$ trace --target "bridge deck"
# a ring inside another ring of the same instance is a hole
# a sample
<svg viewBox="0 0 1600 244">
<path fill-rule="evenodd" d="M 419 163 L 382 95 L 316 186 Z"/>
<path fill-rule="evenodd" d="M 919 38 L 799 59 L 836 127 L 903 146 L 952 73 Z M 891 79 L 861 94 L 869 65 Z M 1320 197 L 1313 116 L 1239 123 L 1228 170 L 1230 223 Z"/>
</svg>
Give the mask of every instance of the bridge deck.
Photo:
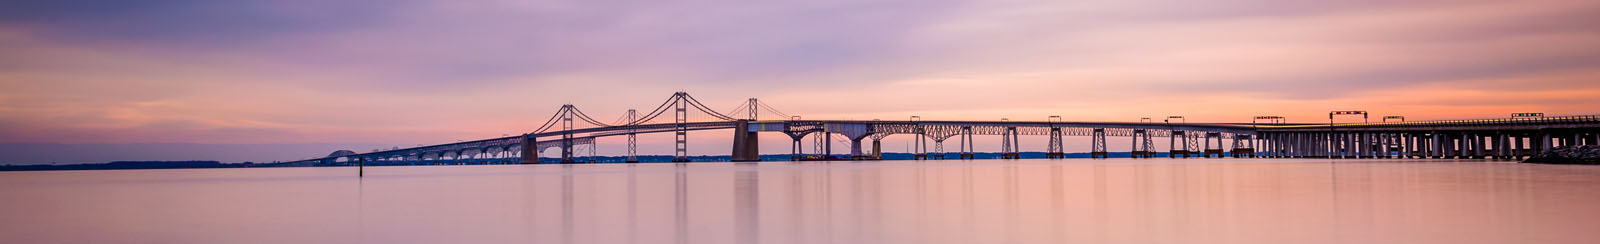
<svg viewBox="0 0 1600 244">
<path fill-rule="evenodd" d="M 1172 131 L 1198 131 L 1222 133 L 1230 139 L 1234 135 L 1253 135 L 1264 132 L 1388 131 L 1392 132 L 1411 131 L 1464 130 L 1488 131 L 1499 130 L 1531 130 L 1573 128 L 1600 128 L 1600 116 L 1583 115 L 1540 118 L 1454 120 L 1375 123 L 1296 124 L 1202 123 L 1100 122 L 1044 121 L 938 121 L 934 120 L 914 121 L 852 120 L 773 120 L 747 121 L 754 126 L 759 125 L 763 128 L 778 128 L 755 131 L 777 131 L 792 132 L 809 130 L 837 132 L 857 138 L 873 134 L 940 134 L 945 137 L 951 136 L 954 129 L 966 129 L 965 133 L 989 135 L 1005 132 L 1004 128 L 1028 129 L 1026 134 L 1037 135 L 1052 128 L 1075 129 L 1086 131 L 1067 135 L 1087 135 L 1086 129 L 1119 129 L 1111 136 L 1129 136 L 1132 130 L 1158 131 L 1144 136 L 1170 136 Z M 487 152 L 493 149 L 504 151 L 523 146 L 524 139 L 540 140 L 570 135 L 574 138 L 592 138 L 638 134 L 675 132 L 681 130 L 692 131 L 734 128 L 739 121 L 713 121 L 705 122 L 644 124 L 582 128 L 563 131 L 555 131 L 400 149 L 346 155 L 338 157 L 402 157 L 433 153 L 441 156 L 451 153 L 459 154 L 471 151 Z M 304 160 L 296 162 L 324 161 L 337 157 L 332 156 Z M 1192 133 L 1184 136 L 1198 136 Z"/>
</svg>

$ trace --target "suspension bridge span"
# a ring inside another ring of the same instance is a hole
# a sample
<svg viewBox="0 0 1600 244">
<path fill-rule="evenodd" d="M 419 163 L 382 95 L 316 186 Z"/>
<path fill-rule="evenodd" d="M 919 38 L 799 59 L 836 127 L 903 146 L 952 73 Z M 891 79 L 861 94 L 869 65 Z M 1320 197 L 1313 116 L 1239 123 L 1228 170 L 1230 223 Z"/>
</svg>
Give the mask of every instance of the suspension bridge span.
<svg viewBox="0 0 1600 244">
<path fill-rule="evenodd" d="M 1020 158 L 1021 135 L 1043 135 L 1048 137 L 1046 158 L 1064 158 L 1063 136 L 1087 136 L 1091 140 L 1089 153 L 1094 158 L 1108 158 L 1107 137 L 1127 137 L 1131 158 L 1148 158 L 1163 155 L 1170 157 L 1371 158 L 1521 158 L 1561 145 L 1600 145 L 1600 115 L 1463 120 L 1364 123 L 1333 123 L 1317 124 L 1259 123 L 1188 123 L 1184 121 L 1152 121 L 1146 118 L 1138 122 L 1084 122 L 1064 121 L 1057 115 L 1042 121 L 964 121 L 922 120 L 914 115 L 909 120 L 809 120 L 790 115 L 751 97 L 728 113 L 720 113 L 686 93 L 677 92 L 648 113 L 631 110 L 612 121 L 600 121 L 572 105 L 563 105 L 544 123 L 529 133 L 497 138 L 367 152 L 341 150 L 327 156 L 295 161 L 289 163 L 330 165 L 361 164 L 535 164 L 546 149 L 558 149 L 559 163 L 593 162 L 597 137 L 626 137 L 626 162 L 637 162 L 637 138 L 638 134 L 674 133 L 674 162 L 688 162 L 689 131 L 733 130 L 731 161 L 761 161 L 757 138 L 765 131 L 790 138 L 790 160 L 870 160 L 882 158 L 881 139 L 896 135 L 912 136 L 914 159 L 974 158 L 973 136 L 1001 136 L 1001 158 Z M 849 144 L 849 154 L 834 154 L 833 143 Z M 1159 151 L 1154 142 L 1165 139 L 1167 148 Z M 945 143 L 953 138 L 955 150 L 945 150 Z M 1266 116 L 1280 121 L 1282 117 Z M 587 154 L 591 160 L 580 160 Z"/>
</svg>

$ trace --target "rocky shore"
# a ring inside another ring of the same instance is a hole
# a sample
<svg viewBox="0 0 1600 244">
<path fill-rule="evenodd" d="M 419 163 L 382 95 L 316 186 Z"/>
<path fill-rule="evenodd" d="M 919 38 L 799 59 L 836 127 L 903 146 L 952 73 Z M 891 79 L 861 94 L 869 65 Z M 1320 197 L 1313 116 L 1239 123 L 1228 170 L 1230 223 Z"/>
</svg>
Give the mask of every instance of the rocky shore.
<svg viewBox="0 0 1600 244">
<path fill-rule="evenodd" d="M 1566 146 L 1556 147 L 1547 152 L 1541 153 L 1523 161 L 1523 163 L 1565 164 L 1584 164 L 1595 165 L 1600 164 L 1600 146 L 1590 145 L 1582 145 L 1580 146 Z"/>
</svg>

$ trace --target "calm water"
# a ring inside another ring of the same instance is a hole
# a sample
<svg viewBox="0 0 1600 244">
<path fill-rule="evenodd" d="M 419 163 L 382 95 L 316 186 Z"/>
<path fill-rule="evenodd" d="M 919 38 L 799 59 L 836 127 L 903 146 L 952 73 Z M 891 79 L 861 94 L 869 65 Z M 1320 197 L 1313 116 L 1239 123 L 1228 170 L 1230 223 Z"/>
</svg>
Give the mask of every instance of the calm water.
<svg viewBox="0 0 1600 244">
<path fill-rule="evenodd" d="M 1600 234 L 1600 167 L 1445 161 L 1356 161 L 1200 159 L 1178 160 L 1012 160 L 1008 161 L 732 163 L 593 165 L 368 167 L 365 179 L 354 178 L 355 168 L 308 168 L 7 172 L 0 174 L 0 243 L 749 243 L 1563 243 L 1595 243 Z"/>
</svg>

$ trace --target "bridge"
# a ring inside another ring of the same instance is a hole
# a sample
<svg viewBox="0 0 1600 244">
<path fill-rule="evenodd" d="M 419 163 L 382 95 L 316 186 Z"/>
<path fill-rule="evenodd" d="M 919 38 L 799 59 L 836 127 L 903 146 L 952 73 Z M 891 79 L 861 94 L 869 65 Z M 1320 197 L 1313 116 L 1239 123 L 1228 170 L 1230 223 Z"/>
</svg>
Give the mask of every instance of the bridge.
<svg viewBox="0 0 1600 244">
<path fill-rule="evenodd" d="M 1522 158 L 1560 145 L 1600 144 L 1600 115 L 1464 120 L 1364 123 L 1335 123 L 1319 124 L 1255 123 L 1188 123 L 1175 115 L 1160 123 L 1145 118 L 1138 122 L 1066 122 L 1056 115 L 1041 121 L 954 121 L 922 120 L 914 115 L 909 120 L 808 120 L 786 114 L 752 97 L 729 113 L 720 113 L 686 93 L 678 91 L 648 113 L 631 110 L 611 122 L 597 120 L 571 104 L 561 106 L 551 118 L 528 134 L 363 153 L 341 150 L 327 156 L 289 162 L 295 164 L 345 165 L 358 164 L 536 164 L 542 152 L 557 147 L 561 163 L 578 163 L 585 152 L 593 163 L 597 137 L 627 137 L 626 162 L 637 162 L 637 134 L 668 133 L 675 134 L 674 162 L 688 162 L 688 131 L 713 130 L 733 130 L 731 162 L 761 161 L 758 139 L 762 132 L 777 132 L 790 138 L 790 160 L 882 160 L 881 139 L 896 135 L 912 136 L 914 159 L 944 159 L 951 154 L 960 159 L 974 159 L 973 136 L 1001 136 L 1001 158 L 1020 158 L 1020 135 L 1048 135 L 1046 158 L 1064 158 L 1063 136 L 1088 136 L 1091 140 L 1090 157 L 1107 158 L 1107 137 L 1128 137 L 1131 158 L 1152 158 L 1164 153 L 1168 157 L 1359 158 Z M 832 152 L 833 143 L 849 144 L 848 157 Z M 1156 137 L 1168 140 L 1166 151 L 1155 148 Z M 955 138 L 956 151 L 946 151 L 945 143 Z"/>
</svg>

